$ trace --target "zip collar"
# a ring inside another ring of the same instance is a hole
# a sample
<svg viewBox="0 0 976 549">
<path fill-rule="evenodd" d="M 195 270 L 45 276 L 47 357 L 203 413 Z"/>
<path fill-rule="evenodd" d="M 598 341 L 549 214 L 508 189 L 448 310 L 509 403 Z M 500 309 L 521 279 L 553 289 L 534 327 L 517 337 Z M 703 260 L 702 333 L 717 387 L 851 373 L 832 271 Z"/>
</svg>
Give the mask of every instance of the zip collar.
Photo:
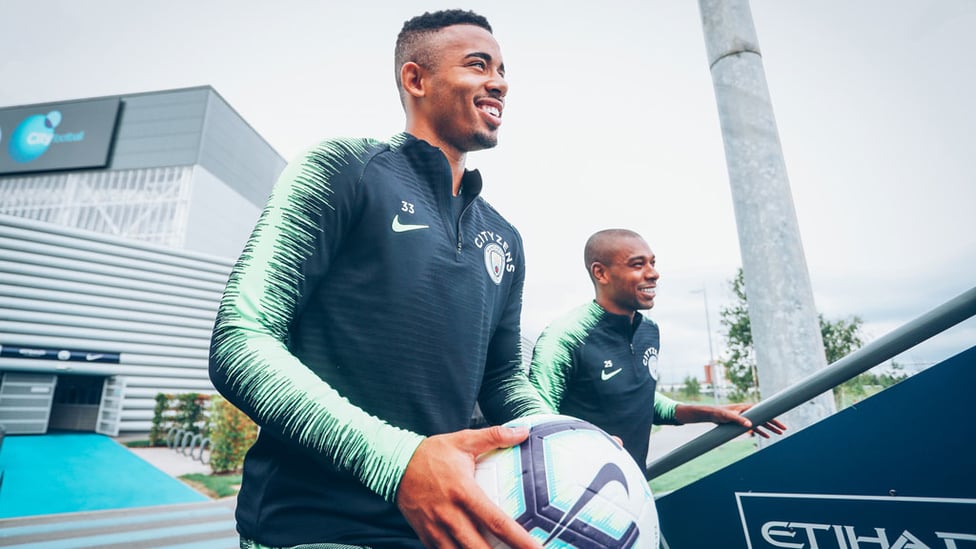
<svg viewBox="0 0 976 549">
<path fill-rule="evenodd" d="M 453 191 L 453 185 L 450 166 L 446 157 L 440 149 L 404 131 L 392 137 L 389 142 L 392 150 L 401 151 L 408 160 L 422 173 L 434 174 L 432 181 L 435 193 L 442 199 L 448 199 L 452 197 Z M 483 186 L 483 180 L 479 171 L 465 169 L 461 182 L 461 193 L 468 201 L 481 194 Z"/>
<path fill-rule="evenodd" d="M 632 342 L 634 335 L 644 320 L 644 316 L 639 311 L 634 314 L 633 321 L 628 316 L 611 313 L 605 309 L 594 300 L 591 303 L 591 307 L 601 315 L 601 321 L 605 323 L 612 331 Z"/>
</svg>

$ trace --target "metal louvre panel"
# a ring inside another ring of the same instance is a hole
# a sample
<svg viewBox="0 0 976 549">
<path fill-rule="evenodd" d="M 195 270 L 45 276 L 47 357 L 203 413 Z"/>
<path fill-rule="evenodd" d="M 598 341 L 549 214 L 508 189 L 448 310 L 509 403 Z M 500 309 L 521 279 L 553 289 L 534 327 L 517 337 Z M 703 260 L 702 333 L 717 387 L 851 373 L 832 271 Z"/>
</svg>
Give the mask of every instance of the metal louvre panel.
<svg viewBox="0 0 976 549">
<path fill-rule="evenodd" d="M 120 412 L 119 417 L 120 421 L 151 421 L 153 417 L 154 413 L 152 409 L 133 409 L 132 407 L 128 407 Z"/>
<path fill-rule="evenodd" d="M 51 409 L 51 405 L 58 377 L 49 373 L 39 374 L 31 374 L 7 372 L 2 375 L 0 383 L 0 422 L 8 434 L 37 434 L 46 432 Z"/>
<path fill-rule="evenodd" d="M 165 392 L 158 384 L 151 387 L 127 387 L 127 395 L 133 403 L 133 407 L 142 407 L 144 402 L 148 402 L 150 407 L 155 405 L 155 398 L 158 393 Z M 173 392 L 184 392 L 183 387 Z"/>
<path fill-rule="evenodd" d="M 208 373 L 206 369 L 159 367 L 119 364 L 73 362 L 47 361 L 24 359 L 12 359 L 2 358 L 0 364 L 5 369 L 11 369 L 15 368 L 21 373 L 50 373 L 104 376 L 123 375 L 130 379 L 135 379 L 139 376 L 149 376 L 160 379 L 172 378 L 170 384 L 177 380 L 187 380 L 187 389 L 178 392 L 202 392 L 191 388 L 201 387 L 212 391 Z"/>
<path fill-rule="evenodd" d="M 122 418 L 122 409 L 126 382 L 124 378 L 114 376 L 104 381 L 101 401 L 97 413 L 96 432 L 110 436 L 117 436 L 119 432 Z"/>
<path fill-rule="evenodd" d="M 214 392 L 208 373 L 209 343 L 217 306 L 232 265 L 231 259 L 174 249 L 0 214 L 0 368 L 7 376 L 72 374 L 111 377 L 125 390 L 110 398 L 98 421 L 99 429 L 108 432 L 141 432 L 150 423 L 156 393 Z M 41 417 L 22 418 L 36 423 Z"/>
<path fill-rule="evenodd" d="M 6 334 L 13 340 L 18 335 L 32 336 L 57 334 L 68 339 L 89 340 L 97 342 L 126 342 L 126 344 L 144 344 L 162 347 L 187 348 L 189 349 L 198 348 L 201 342 L 205 341 L 209 344 L 209 333 L 202 334 L 199 338 L 178 337 L 133 331 L 128 328 L 128 323 L 121 322 L 115 323 L 108 329 L 102 329 L 73 326 L 42 324 L 0 320 L 0 333 Z"/>
<path fill-rule="evenodd" d="M 5 179 L 0 194 L 0 213 L 71 227 L 127 237 L 169 246 L 181 246 L 185 237 L 185 229 L 191 193 L 191 168 L 187 166 L 121 170 L 80 171 L 63 174 Z"/>
<path fill-rule="evenodd" d="M 28 177 L 4 178 L 3 183 L 0 187 L 0 213 L 29 218 L 39 221 L 51 223 L 59 223 L 64 214 L 64 210 L 51 203 L 53 197 L 59 197 L 57 201 L 61 202 L 66 191 L 69 174 L 56 174 L 42 176 L 32 175 Z"/>
<path fill-rule="evenodd" d="M 85 272 L 120 276 L 124 275 L 135 280 L 168 281 L 182 280 L 185 286 L 203 290 L 211 290 L 216 287 L 221 288 L 226 281 L 220 274 L 200 273 L 197 269 L 185 268 L 173 268 L 153 262 L 112 256 L 105 254 L 94 255 L 91 251 L 69 249 L 61 246 L 18 240 L 14 238 L 0 237 L 0 259 L 51 267 L 59 269 L 79 270 L 81 267 Z M 210 276 L 206 279 L 201 280 L 201 274 Z"/>
<path fill-rule="evenodd" d="M 13 216 L 0 215 L 0 234 L 14 239 L 54 245 L 72 250 L 88 251 L 126 260 L 142 260 L 161 269 L 183 267 L 197 273 L 210 273 L 224 278 L 233 263 L 232 259 L 189 251 L 165 248 L 124 238 L 67 227 L 63 227 Z M 65 250 L 62 255 L 72 252 Z"/>
<path fill-rule="evenodd" d="M 146 354 L 123 352 L 121 356 L 121 363 L 136 366 L 160 366 L 186 368 L 192 368 L 206 370 L 208 366 L 208 353 L 203 353 L 197 358 L 190 358 L 171 356 L 165 356 Z"/>
<path fill-rule="evenodd" d="M 136 398 L 134 394 L 130 393 L 127 386 L 126 391 L 126 406 L 127 410 L 154 410 L 156 403 L 154 398 L 156 393 L 162 391 L 153 391 L 152 398 Z"/>
<path fill-rule="evenodd" d="M 151 388 L 158 388 L 160 392 L 168 393 L 191 392 L 198 392 L 212 394 L 217 393 L 209 381 L 201 384 L 199 380 L 175 378 L 153 377 L 147 375 L 142 377 L 135 378 L 131 377 L 128 378 L 127 391 L 132 390 L 137 391 L 140 389 L 145 390 Z M 152 393 L 154 398 L 156 393 Z"/>
<path fill-rule="evenodd" d="M 205 326 L 195 329 L 169 325 L 160 325 L 153 322 L 144 322 L 135 319 L 121 320 L 110 318 L 102 318 L 83 315 L 73 315 L 62 312 L 55 313 L 20 310 L 5 311 L 3 316 L 5 320 L 28 324 L 55 324 L 59 326 L 105 330 L 123 330 L 130 333 L 139 334 L 149 334 L 198 339 L 210 339 L 211 326 Z"/>
<path fill-rule="evenodd" d="M 61 328 L 76 327 L 113 331 L 111 332 L 125 331 L 130 333 L 151 334 L 186 338 L 209 339 L 211 332 L 212 326 L 205 326 L 201 329 L 185 328 L 140 321 L 132 318 L 123 320 L 105 319 L 94 316 L 81 316 L 67 313 L 47 312 L 37 312 L 25 310 L 12 310 L 4 312 L 4 319 L 15 323 L 51 325 Z"/>
<path fill-rule="evenodd" d="M 40 314 L 48 312 L 57 313 L 61 316 L 69 317 L 81 317 L 86 319 L 86 325 L 90 325 L 91 320 L 100 318 L 120 320 L 128 322 L 138 322 L 149 323 L 162 329 L 169 325 L 188 329 L 212 330 L 213 318 L 205 318 L 197 319 L 176 317 L 174 311 L 169 314 L 161 314 L 150 312 L 114 309 L 101 306 L 81 305 L 59 302 L 50 303 L 42 300 L 25 298 L 13 297 L 4 294 L 2 286 L 0 288 L 0 308 L 6 309 L 5 316 L 11 319 L 18 319 L 14 311 L 28 311 L 32 314 Z"/>
<path fill-rule="evenodd" d="M 286 163 L 260 135 L 252 130 L 248 125 L 219 94 L 211 93 L 208 97 L 207 115 L 204 124 L 199 160 L 199 164 L 213 173 L 221 180 L 231 182 L 235 190 L 256 206 L 263 206 L 267 198 L 268 190 L 267 182 L 275 180 L 284 167 Z M 241 162 L 241 151 L 250 151 L 246 162 Z"/>
<path fill-rule="evenodd" d="M 215 315 L 219 294 L 212 295 L 208 298 L 193 299 L 174 295 L 165 288 L 159 288 L 154 291 L 140 291 L 123 288 L 111 284 L 115 281 L 110 278 L 96 282 L 91 280 L 84 282 L 45 277 L 47 273 L 43 270 L 33 270 L 33 275 L 17 274 L 8 269 L 4 263 L 0 263 L 0 271 L 3 281 L 9 284 L 22 286 L 28 288 L 51 289 L 111 298 L 118 298 L 138 302 L 142 301 L 205 310 L 210 310 L 209 305 L 213 305 L 212 309 Z M 77 277 L 83 277 L 85 273 L 79 273 Z"/>
<path fill-rule="evenodd" d="M 124 424 L 125 428 L 124 431 L 137 432 L 143 432 L 141 433 L 149 432 L 152 427 L 152 421 L 126 421 Z"/>
<path fill-rule="evenodd" d="M 216 309 L 193 309 L 180 302 L 175 302 L 171 304 L 140 302 L 129 299 L 100 295 L 90 295 L 74 291 L 64 291 L 56 289 L 29 287 L 10 284 L 0 284 L 0 296 L 5 300 L 23 299 L 48 304 L 35 306 L 33 310 L 49 310 L 53 307 L 77 305 L 98 307 L 105 311 L 102 316 L 106 318 L 123 318 L 131 312 L 141 312 L 169 317 L 168 323 L 180 322 L 181 317 L 203 321 L 208 325 L 212 325 Z M 15 308 L 14 302 L 10 300 L 10 307 Z M 4 307 L 9 305 L 0 303 Z M 36 307 L 48 307 L 42 309 Z"/>
<path fill-rule="evenodd" d="M 213 301 L 215 294 L 218 298 L 223 288 L 217 287 L 206 290 L 197 290 L 182 286 L 179 278 L 160 275 L 156 278 L 161 282 L 154 282 L 143 278 L 146 273 L 140 273 L 140 279 L 126 277 L 127 273 L 122 269 L 115 275 L 99 274 L 88 271 L 72 269 L 67 265 L 35 264 L 22 262 L 19 258 L 0 253 L 0 271 L 14 275 L 20 274 L 33 278 L 43 277 L 53 279 L 84 283 L 100 287 L 107 287 L 144 292 L 151 294 L 166 294 L 205 301 Z"/>
</svg>

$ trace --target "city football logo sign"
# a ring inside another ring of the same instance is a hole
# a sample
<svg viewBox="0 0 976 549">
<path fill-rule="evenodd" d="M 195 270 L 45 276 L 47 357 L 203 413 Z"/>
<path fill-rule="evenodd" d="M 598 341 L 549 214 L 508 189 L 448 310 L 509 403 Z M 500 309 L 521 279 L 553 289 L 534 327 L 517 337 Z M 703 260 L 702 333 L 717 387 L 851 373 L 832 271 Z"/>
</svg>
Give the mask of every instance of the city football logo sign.
<svg viewBox="0 0 976 549">
<path fill-rule="evenodd" d="M 62 112 L 57 110 L 53 110 L 45 114 L 37 114 L 26 117 L 11 133 L 7 147 L 10 157 L 18 163 L 26 163 L 34 161 L 46 153 L 52 144 L 79 143 L 85 139 L 85 131 L 58 133 L 54 132 L 62 122 Z"/>
<path fill-rule="evenodd" d="M 29 162 L 41 156 L 49 147 L 55 137 L 55 128 L 60 124 L 62 117 L 61 113 L 56 110 L 44 115 L 40 114 L 29 116 L 20 123 L 11 134 L 10 141 L 8 148 L 11 158 L 18 162 L 23 163 Z"/>
</svg>

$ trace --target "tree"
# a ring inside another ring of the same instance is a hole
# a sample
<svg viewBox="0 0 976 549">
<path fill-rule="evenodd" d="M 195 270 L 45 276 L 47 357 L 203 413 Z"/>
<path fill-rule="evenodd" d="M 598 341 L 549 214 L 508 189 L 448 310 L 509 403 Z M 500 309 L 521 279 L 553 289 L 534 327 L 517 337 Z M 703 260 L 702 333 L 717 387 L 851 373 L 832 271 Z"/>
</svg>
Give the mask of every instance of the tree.
<svg viewBox="0 0 976 549">
<path fill-rule="evenodd" d="M 720 312 L 721 324 L 726 327 L 725 337 L 727 358 L 719 361 L 725 369 L 726 378 L 735 387 L 729 395 L 730 401 L 737 402 L 753 399 L 758 393 L 753 352 L 753 345 L 746 298 L 743 271 L 740 267 L 735 277 L 730 283 L 731 289 L 736 299 L 732 305 L 722 308 Z"/>
<path fill-rule="evenodd" d="M 681 390 L 682 395 L 689 400 L 699 400 L 701 393 L 700 383 L 696 377 L 689 375 L 684 380 L 684 384 Z"/>
<path fill-rule="evenodd" d="M 853 316 L 846 320 L 842 319 L 831 322 L 825 320 L 822 314 L 817 314 L 823 339 L 827 363 L 831 364 L 864 345 L 860 332 L 863 321 L 857 316 Z"/>
<path fill-rule="evenodd" d="M 838 408 L 845 407 L 909 377 L 903 370 L 902 366 L 893 360 L 887 370 L 877 374 L 870 371 L 864 372 L 847 381 L 835 388 L 834 395 Z"/>
<path fill-rule="evenodd" d="M 721 324 L 726 327 L 725 337 L 727 358 L 720 361 L 725 368 L 727 377 L 734 387 L 729 397 L 734 403 L 758 398 L 758 384 L 743 270 L 739 268 L 734 279 L 729 282 L 736 301 L 732 304 L 720 310 Z M 831 364 L 862 346 L 863 342 L 861 334 L 862 318 L 855 316 L 834 321 L 825 320 L 821 313 L 818 318 L 822 335 L 827 363 Z M 847 386 L 847 390 L 857 390 L 862 388 L 865 380 L 858 381 L 858 376 L 835 389 L 835 399 L 846 390 L 841 387 Z"/>
</svg>

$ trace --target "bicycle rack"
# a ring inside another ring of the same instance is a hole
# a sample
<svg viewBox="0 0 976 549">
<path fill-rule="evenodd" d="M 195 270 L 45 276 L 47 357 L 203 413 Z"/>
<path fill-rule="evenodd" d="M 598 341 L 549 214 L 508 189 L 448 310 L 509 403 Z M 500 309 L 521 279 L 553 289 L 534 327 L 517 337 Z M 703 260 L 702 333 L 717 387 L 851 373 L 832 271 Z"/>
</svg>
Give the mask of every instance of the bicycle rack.
<svg viewBox="0 0 976 549">
<path fill-rule="evenodd" d="M 181 454 L 206 465 L 210 463 L 210 451 L 212 447 L 212 443 L 210 437 L 205 437 L 198 433 L 174 427 L 169 429 L 165 440 L 168 447 Z"/>
</svg>

